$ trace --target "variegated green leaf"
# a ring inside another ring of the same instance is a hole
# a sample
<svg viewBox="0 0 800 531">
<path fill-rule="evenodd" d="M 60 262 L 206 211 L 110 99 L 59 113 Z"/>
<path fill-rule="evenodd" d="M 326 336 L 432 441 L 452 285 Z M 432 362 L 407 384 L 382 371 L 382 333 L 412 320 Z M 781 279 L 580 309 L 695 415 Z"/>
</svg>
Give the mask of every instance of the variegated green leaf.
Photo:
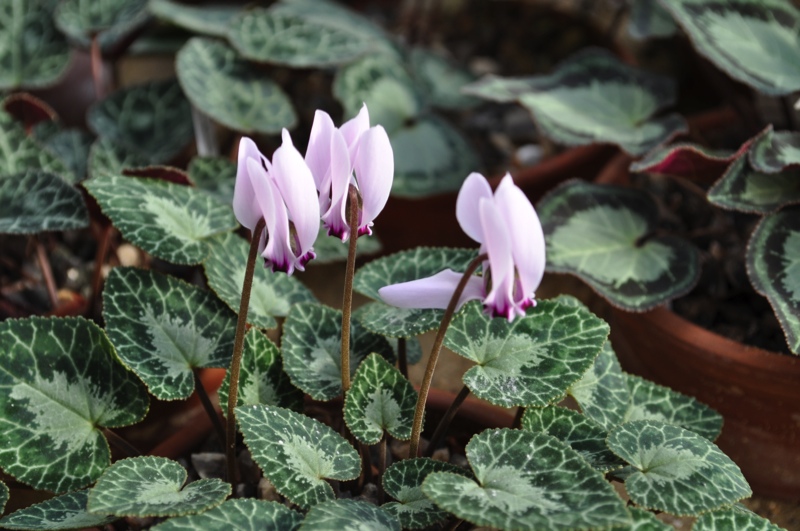
<svg viewBox="0 0 800 531">
<path fill-rule="evenodd" d="M 54 12 L 54 19 L 58 28 L 72 40 L 86 47 L 91 44 L 92 38 L 96 36 L 102 49 L 111 49 L 117 46 L 149 21 L 148 0 L 62 0 Z"/>
<path fill-rule="evenodd" d="M 599 143 L 613 143 L 634 156 L 642 155 L 686 129 L 686 121 L 678 114 L 655 115 L 675 102 L 675 88 L 673 80 L 625 65 L 608 52 L 592 49 L 575 55 L 560 64 L 551 75 L 508 79 L 489 77 L 467 86 L 464 91 L 469 94 L 497 101 L 517 101 L 530 111 L 542 133 L 558 143 L 571 146 Z"/>
<path fill-rule="evenodd" d="M 19 510 L 0 519 L 0 527 L 7 529 L 33 531 L 50 531 L 80 529 L 102 527 L 117 520 L 117 516 L 110 516 L 102 514 L 94 514 L 87 511 L 88 490 L 81 490 L 53 498 L 43 502 Z"/>
<path fill-rule="evenodd" d="M 290 380 L 283 370 L 280 353 L 277 346 L 263 333 L 256 329 L 251 329 L 246 334 L 240 369 L 237 406 L 262 404 L 280 406 L 299 411 L 303 408 L 303 393 L 291 384 Z M 219 400 L 221 404 L 227 404 L 229 396 L 230 382 L 230 373 L 227 373 L 219 390 Z"/>
<path fill-rule="evenodd" d="M 460 109 L 472 107 L 480 102 L 477 98 L 463 94 L 460 90 L 475 79 L 469 72 L 443 57 L 427 49 L 416 47 L 411 50 L 409 61 L 412 72 L 424 89 L 425 98 L 432 106 L 447 109 Z"/>
<path fill-rule="evenodd" d="M 256 133 L 274 134 L 280 132 L 282 128 L 292 128 L 296 123 L 297 117 L 289 99 L 279 86 L 238 55 L 235 50 L 223 43 L 212 39 L 196 37 L 189 40 L 176 56 L 176 69 L 179 81 L 186 95 L 195 107 L 218 122 L 236 131 L 249 134 Z"/>
<path fill-rule="evenodd" d="M 344 407 L 344 419 L 353 436 L 362 443 L 372 445 L 379 443 L 384 436 L 384 432 L 399 440 L 408 440 L 411 436 L 411 430 L 417 398 L 417 393 L 411 383 L 394 367 L 378 354 L 370 354 L 360 364 L 352 380 L 351 387 L 346 395 Z"/>
<path fill-rule="evenodd" d="M 216 478 L 202 479 L 186 484 L 188 474 L 180 463 L 161 457 L 146 456 L 124 459 L 116 462 L 103 473 L 89 493 L 87 508 L 91 513 L 112 514 L 118 516 L 152 517 L 163 516 L 178 516 L 202 512 L 217 506 L 223 502 L 231 492 L 230 484 Z"/>
<path fill-rule="evenodd" d="M 9 498 L 9 490 L 6 484 L 0 481 L 0 513 L 2 513 Z"/>
<path fill-rule="evenodd" d="M 196 515 L 190 515 L 172 518 L 163 523 L 151 528 L 155 531 L 193 531 L 201 529 L 205 531 L 257 530 L 262 531 L 295 531 L 299 526 L 303 518 L 301 514 L 277 502 L 251 499 L 231 499 L 212 509 Z"/>
<path fill-rule="evenodd" d="M 41 122 L 34 127 L 33 136 L 45 149 L 62 162 L 67 171 L 62 173 L 62 177 L 67 178 L 74 182 L 82 181 L 87 175 L 87 162 L 90 148 L 94 140 L 93 136 L 81 129 L 63 129 L 54 122 Z"/>
<path fill-rule="evenodd" d="M 48 0 L 1 0 L 0 5 L 0 42 L 4 43 L 0 50 L 0 90 L 5 91 L 23 88 L 40 88 L 54 84 L 65 73 L 70 61 L 70 50 L 65 38 L 56 28 L 51 17 L 53 3 Z"/>
<path fill-rule="evenodd" d="M 193 137 L 191 107 L 177 82 L 172 80 L 152 82 L 123 89 L 115 92 L 92 106 L 87 113 L 87 123 L 98 135 L 120 145 L 128 151 L 145 157 L 150 164 L 158 164 L 167 162 L 174 158 L 189 144 Z"/>
<path fill-rule="evenodd" d="M 736 151 L 711 149 L 701 145 L 687 142 L 679 142 L 664 146 L 657 147 L 640 159 L 630 164 L 630 171 L 638 173 L 651 173 L 711 181 L 721 177 L 733 160 L 747 152 L 749 145 L 748 141 Z"/>
<path fill-rule="evenodd" d="M 635 39 L 640 40 L 655 38 L 664 38 L 673 36 L 678 30 L 677 26 L 669 13 L 654 0 L 627 0 L 630 7 L 630 15 L 628 29 L 629 34 Z"/>
<path fill-rule="evenodd" d="M 622 501 L 599 472 L 592 469 L 577 452 L 551 436 L 510 429 L 486 430 L 473 437 L 466 447 L 467 456 L 477 481 L 447 472 L 431 473 L 423 483 L 421 490 L 440 507 L 475 525 L 518 530 L 558 530 L 611 527 L 630 523 L 630 517 Z"/>
<path fill-rule="evenodd" d="M 556 406 L 549 406 L 544 408 L 527 408 L 523 417 L 521 427 L 525 430 L 536 433 L 544 433 L 555 437 L 568 445 L 577 452 L 594 468 L 602 472 L 606 472 L 624 466 L 623 462 L 609 450 L 605 442 L 608 432 L 605 428 L 578 412 Z"/>
<path fill-rule="evenodd" d="M 623 528 L 627 531 L 673 531 L 674 527 L 661 522 L 652 512 L 633 506 L 628 508 L 633 519 L 633 524 L 628 528 Z"/>
<path fill-rule="evenodd" d="M 42 148 L 33 138 L 28 136 L 23 126 L 6 113 L 0 109 L 0 176 L 7 176 L 21 173 L 30 170 L 46 171 L 61 177 L 66 181 L 73 182 L 75 178 L 64 163 L 51 152 Z"/>
<path fill-rule="evenodd" d="M 716 511 L 711 511 L 700 516 L 695 522 L 691 531 L 722 531 L 726 530 L 747 531 L 786 531 L 782 528 L 773 524 L 768 520 L 748 510 L 739 509 L 736 505 L 732 507 Z"/>
<path fill-rule="evenodd" d="M 543 227 L 547 249 L 547 271 L 574 274 L 614 305 L 629 311 L 646 311 L 686 293 L 696 284 L 700 272 L 698 251 L 689 243 L 677 237 L 655 235 L 658 208 L 653 199 L 643 191 L 615 186 L 593 184 L 580 181 L 569 181 L 551 192 L 537 204 L 537 210 Z"/>
<path fill-rule="evenodd" d="M 242 9 L 241 5 L 235 4 L 231 5 L 223 3 L 197 5 L 187 4 L 171 0 L 150 0 L 148 6 L 152 14 L 177 26 L 193 32 L 222 38 L 226 36 L 229 23 Z"/>
<path fill-rule="evenodd" d="M 751 282 L 758 292 L 767 297 L 783 329 L 790 350 L 795 354 L 800 354 L 800 274 L 800 215 L 800 207 L 794 206 L 764 217 L 754 231 L 747 248 L 747 271 Z"/>
<path fill-rule="evenodd" d="M 254 460 L 279 492 L 304 510 L 334 497 L 334 492 L 327 479 L 346 481 L 358 477 L 361 469 L 361 460 L 357 451 L 342 437 L 329 427 L 313 419 L 283 408 L 261 405 L 241 406 L 236 409 L 236 417 L 248 448 Z"/>
<path fill-rule="evenodd" d="M 288 315 L 290 308 L 297 303 L 314 301 L 316 297 L 295 277 L 291 277 L 283 273 L 274 273 L 269 269 L 256 264 L 248 312 L 248 323 L 261 328 L 275 328 L 277 324 L 274 318 Z M 243 283 L 249 250 L 249 243 L 231 232 L 209 240 L 210 252 L 203 265 L 209 286 L 235 312 L 239 311 Z"/>
<path fill-rule="evenodd" d="M 465 469 L 452 464 L 427 458 L 410 458 L 396 462 L 386 470 L 382 477 L 382 483 L 385 493 L 398 501 L 386 503 L 380 507 L 385 511 L 397 517 L 404 529 L 416 529 L 427 528 L 443 521 L 449 516 L 448 512 L 438 508 L 423 492 L 421 487 L 423 482 L 428 475 L 435 472 L 445 472 L 462 475 L 466 477 L 470 476 L 469 472 Z"/>
<path fill-rule="evenodd" d="M 721 2 L 705 0 L 660 0 L 660 4 L 668 11 L 689 36 L 695 49 L 727 74 L 765 94 L 772 95 L 784 95 L 800 89 L 800 73 L 795 66 L 800 60 L 800 13 L 788 0 L 745 0 L 733 2 Z"/>
<path fill-rule="evenodd" d="M 771 124 L 764 132 L 755 139 L 748 153 L 750 165 L 757 171 L 767 173 L 779 173 L 788 167 L 797 168 L 800 164 L 800 133 L 792 131 L 773 131 Z"/>
<path fill-rule="evenodd" d="M 100 429 L 126 426 L 140 421 L 149 408 L 146 390 L 136 376 L 121 364 L 103 330 L 93 323 L 81 318 L 33 318 L 5 321 L 0 324 L 0 461 L 0 465 L 6 473 L 35 488 L 59 492 L 65 492 L 81 488 L 94 481 L 110 463 L 109 447 Z"/>
<path fill-rule="evenodd" d="M 442 119 L 434 115 L 428 115 L 389 134 L 395 158 L 395 169 L 392 194 L 398 197 L 421 197 L 458 190 L 468 174 L 480 165 L 475 150 L 461 132 Z"/>
<path fill-rule="evenodd" d="M 0 233 L 9 234 L 30 234 L 48 231 L 60 231 L 84 228 L 89 225 L 88 213 L 82 196 L 78 190 L 57 176 L 40 170 L 27 170 L 22 173 L 0 176 Z"/>
<path fill-rule="evenodd" d="M 463 376 L 464 384 L 478 397 L 503 407 L 524 406 L 546 406 L 563 397 L 569 387 L 589 369 L 608 336 L 609 328 L 605 322 L 584 308 L 560 303 L 556 301 L 540 301 L 536 307 L 528 309 L 525 316 L 510 323 L 505 318 L 492 318 L 485 314 L 479 300 L 465 304 L 463 311 L 454 318 L 445 336 L 445 345 L 458 354 L 476 363 Z"/>
<path fill-rule="evenodd" d="M 584 414 L 608 430 L 624 421 L 624 417 L 631 400 L 626 378 L 608 340 L 603 346 L 592 367 L 576 382 L 568 390 L 568 394 L 576 400 Z"/>
<path fill-rule="evenodd" d="M 300 303 L 292 307 L 284 324 L 284 334 L 282 340 L 282 352 L 285 370 L 295 385 L 316 400 L 331 400 L 342 393 L 341 376 L 341 330 L 342 312 L 318 303 Z M 369 331 L 354 319 L 351 324 L 350 353 L 350 371 L 352 377 L 363 359 L 371 353 L 377 353 L 386 358 L 393 359 L 393 351 L 386 338 Z"/>
<path fill-rule="evenodd" d="M 730 165 L 725 173 L 708 191 L 708 198 L 711 203 L 726 209 L 763 214 L 774 211 L 788 204 L 800 202 L 800 168 L 789 168 L 777 173 L 763 173 L 755 170 L 750 164 L 746 156 L 741 156 Z"/>
<path fill-rule="evenodd" d="M 106 281 L 103 293 L 103 313 L 109 337 L 122 359 L 146 384 L 151 394 L 162 400 L 187 399 L 195 389 L 194 369 L 213 367 L 223 368 L 230 364 L 236 326 L 235 315 L 212 293 L 169 276 L 146 270 L 117 267 L 112 270 Z"/>
<path fill-rule="evenodd" d="M 636 504 L 645 508 L 668 512 L 677 515 L 695 515 L 736 502 L 750 495 L 751 491 L 738 466 L 709 441 L 697 434 L 679 427 L 649 420 L 626 422 L 611 431 L 607 440 L 609 448 L 632 466 L 633 470 L 625 479 L 626 491 Z"/>
<path fill-rule="evenodd" d="M 354 117 L 365 103 L 368 106 L 371 124 L 380 124 L 390 133 L 399 129 L 406 122 L 417 117 L 424 106 L 423 102 L 416 86 L 400 58 L 391 54 L 377 54 L 371 53 L 338 69 L 333 85 L 333 94 L 343 104 L 345 117 Z"/>
<path fill-rule="evenodd" d="M 207 194 L 190 187 L 153 179 L 112 175 L 105 175 L 85 181 L 83 185 L 98 202 L 104 214 L 108 216 L 124 237 L 154 256 L 169 262 L 181 264 L 196 264 L 201 262 L 210 254 L 210 237 L 235 229 L 237 223 L 229 206 L 219 203 Z"/>
<path fill-rule="evenodd" d="M 377 259 L 359 269 L 354 278 L 354 290 L 375 300 L 380 300 L 378 290 L 384 286 L 429 277 L 447 268 L 457 271 L 465 271 L 470 262 L 477 257 L 476 250 L 444 248 L 417 248 Z M 398 308 L 379 302 L 363 306 L 357 310 L 356 317 L 364 326 L 374 332 L 390 337 L 412 337 L 436 328 L 439 324 L 444 314 L 443 310 L 425 309 L 410 309 Z"/>
<path fill-rule="evenodd" d="M 304 16 L 305 13 L 287 11 L 279 8 L 270 10 L 257 8 L 241 13 L 231 20 L 228 29 L 227 37 L 236 49 L 246 58 L 254 61 L 272 63 L 296 67 L 320 67 L 342 64 L 353 60 L 370 50 L 371 40 L 364 34 L 323 16 Z"/>
<path fill-rule="evenodd" d="M 401 526 L 397 518 L 368 502 L 360 500 L 340 499 L 325 502 L 315 506 L 309 511 L 300 528 L 305 531 L 323 531 L 330 530 L 353 531 L 401 531 Z"/>
<path fill-rule="evenodd" d="M 342 242 L 340 238 L 333 236 L 329 236 L 324 226 L 321 226 L 317 239 L 314 244 L 314 250 L 316 257 L 308 264 L 312 266 L 337 262 L 346 262 L 349 250 L 348 243 Z M 356 256 L 361 257 L 368 255 L 378 254 L 382 248 L 380 241 L 374 233 L 371 237 L 359 237 L 357 245 Z"/>
<path fill-rule="evenodd" d="M 188 168 L 188 174 L 191 181 L 200 189 L 207 192 L 223 204 L 232 204 L 236 172 L 236 164 L 224 157 L 195 157 L 190 162 Z"/>
<path fill-rule="evenodd" d="M 123 170 L 138 167 L 144 167 L 149 164 L 149 160 L 146 156 L 130 150 L 106 138 L 99 138 L 90 146 L 87 171 L 90 178 L 95 178 L 105 176 L 113 176 L 122 175 Z"/>
</svg>

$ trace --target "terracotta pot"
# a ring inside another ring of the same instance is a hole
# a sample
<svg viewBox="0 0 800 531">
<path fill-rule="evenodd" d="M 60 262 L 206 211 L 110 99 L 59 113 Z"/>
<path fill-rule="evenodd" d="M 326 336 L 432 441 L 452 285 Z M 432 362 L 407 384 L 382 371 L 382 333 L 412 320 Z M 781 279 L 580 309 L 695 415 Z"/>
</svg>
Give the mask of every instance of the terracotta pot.
<svg viewBox="0 0 800 531">
<path fill-rule="evenodd" d="M 773 498 L 800 501 L 800 358 L 771 352 L 741 344 L 705 330 L 662 307 L 642 314 L 627 313 L 620 310 L 612 310 L 611 336 L 613 345 L 625 370 L 632 372 L 697 398 L 722 414 L 725 420 L 721 436 L 717 442 L 720 448 L 738 464 L 756 493 Z"/>
</svg>

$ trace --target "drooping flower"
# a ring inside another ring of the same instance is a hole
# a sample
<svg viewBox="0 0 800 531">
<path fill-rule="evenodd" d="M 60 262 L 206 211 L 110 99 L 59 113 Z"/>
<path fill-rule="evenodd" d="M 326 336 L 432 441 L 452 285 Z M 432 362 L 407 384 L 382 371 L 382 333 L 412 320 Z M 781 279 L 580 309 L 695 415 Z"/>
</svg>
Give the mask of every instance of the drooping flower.
<svg viewBox="0 0 800 531">
<path fill-rule="evenodd" d="M 234 192 L 233 207 L 237 220 L 252 232 L 261 218 L 265 219 L 265 228 L 259 244 L 259 253 L 265 258 L 265 265 L 276 271 L 283 271 L 291 275 L 295 269 L 302 271 L 306 263 L 315 257 L 313 246 L 319 230 L 319 205 L 313 177 L 301 154 L 293 145 L 289 133 L 284 129 L 282 133 L 282 145 L 274 152 L 272 163 L 260 152 L 252 140 L 245 137 L 240 140 L 236 181 Z"/>
<path fill-rule="evenodd" d="M 531 203 L 507 173 L 493 195 L 486 178 L 477 173 L 471 173 L 463 184 L 457 200 L 456 216 L 464 232 L 480 244 L 480 253 L 487 253 L 487 259 L 483 264 L 484 277 L 472 276 L 458 302 L 458 308 L 469 300 L 481 299 L 487 312 L 494 316 L 502 316 L 511 321 L 516 317 L 525 315 L 525 310 L 535 304 L 534 296 L 543 276 L 545 265 L 545 244 L 541 224 Z M 430 277 L 384 287 L 379 290 L 380 297 L 390 305 L 406 308 L 446 308 L 463 274 L 448 269 Z"/>
<path fill-rule="evenodd" d="M 368 108 L 364 105 L 357 116 L 337 128 L 328 114 L 320 110 L 316 111 L 305 159 L 313 175 L 319 195 L 319 204 L 323 222 L 330 234 L 347 241 L 352 230 L 347 221 L 347 204 L 349 185 L 354 185 L 360 194 L 360 205 L 357 235 L 370 234 L 373 222 L 387 202 L 392 185 L 394 170 L 393 151 L 386 131 L 380 125 L 369 127 Z"/>
</svg>

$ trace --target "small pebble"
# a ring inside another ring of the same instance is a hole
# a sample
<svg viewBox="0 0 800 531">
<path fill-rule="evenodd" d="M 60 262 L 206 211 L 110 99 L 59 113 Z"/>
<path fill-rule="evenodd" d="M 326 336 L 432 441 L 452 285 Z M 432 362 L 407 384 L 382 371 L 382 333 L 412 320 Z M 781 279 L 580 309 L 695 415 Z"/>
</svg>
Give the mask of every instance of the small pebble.
<svg viewBox="0 0 800 531">
<path fill-rule="evenodd" d="M 544 151 L 540 144 L 526 144 L 521 146 L 516 150 L 515 157 L 519 165 L 523 167 L 533 166 L 537 164 L 543 159 Z"/>
<path fill-rule="evenodd" d="M 257 464 L 253 460 L 249 450 L 246 448 L 241 450 L 238 456 L 239 468 L 239 472 L 241 480 L 246 483 L 256 484 L 259 480 L 261 476 L 261 472 Z"/>
<path fill-rule="evenodd" d="M 469 463 L 465 455 L 456 453 L 456 454 L 451 455 L 450 459 L 450 463 L 457 466 L 467 469 L 471 468 L 470 467 Z"/>
<path fill-rule="evenodd" d="M 280 501 L 280 495 L 274 485 L 266 478 L 262 477 L 259 481 L 258 486 L 258 498 L 262 500 L 273 501 Z"/>
<path fill-rule="evenodd" d="M 205 453 L 196 453 L 191 455 L 191 461 L 200 478 L 204 479 L 209 478 L 214 478 L 225 479 L 227 466 L 225 454 L 207 452 Z"/>
<path fill-rule="evenodd" d="M 141 253 L 136 247 L 130 244 L 124 243 L 117 248 L 117 256 L 121 266 L 136 266 L 140 265 L 142 260 Z"/>
<path fill-rule="evenodd" d="M 366 483 L 363 488 L 361 494 L 354 499 L 361 500 L 376 505 L 378 504 L 378 488 L 376 484 L 372 483 Z"/>
<path fill-rule="evenodd" d="M 242 498 L 254 498 L 257 493 L 257 488 L 254 484 L 244 483 L 238 483 L 236 487 L 236 493 L 237 497 Z"/>
<path fill-rule="evenodd" d="M 433 460 L 445 462 L 449 462 L 450 458 L 450 452 L 448 448 L 444 447 L 445 448 L 440 448 L 434 451 L 432 455 Z"/>
</svg>

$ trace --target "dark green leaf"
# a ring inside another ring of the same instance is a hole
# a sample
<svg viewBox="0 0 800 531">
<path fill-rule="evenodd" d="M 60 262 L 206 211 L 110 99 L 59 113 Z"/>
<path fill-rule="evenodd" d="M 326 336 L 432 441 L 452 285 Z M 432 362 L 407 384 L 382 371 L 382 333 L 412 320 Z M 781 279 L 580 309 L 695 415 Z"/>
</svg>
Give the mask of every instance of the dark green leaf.
<svg viewBox="0 0 800 531">
<path fill-rule="evenodd" d="M 29 170 L 24 173 L 0 176 L 0 233 L 11 234 L 29 234 L 50 231 L 60 231 L 84 228 L 89 225 L 89 217 L 83 198 L 78 190 L 55 175 L 38 170 Z"/>
<path fill-rule="evenodd" d="M 197 515 L 190 515 L 172 518 L 161 524 L 153 527 L 153 531 L 193 531 L 197 530 L 212 531 L 250 530 L 255 531 L 293 531 L 298 528 L 303 517 L 300 513 L 296 512 L 277 502 L 249 499 L 231 499 L 216 507 Z"/>
<path fill-rule="evenodd" d="M 360 531 L 401 531 L 400 523 L 395 517 L 366 501 L 345 499 L 324 502 L 315 506 L 310 510 L 302 524 L 299 530 L 310 531 L 322 531 L 356 529 Z"/>
<path fill-rule="evenodd" d="M 33 531 L 49 531 L 79 529 L 102 527 L 117 520 L 117 517 L 100 514 L 94 514 L 87 511 L 88 490 L 82 490 L 56 497 L 43 502 L 19 510 L 0 519 L 0 527 L 7 529 Z"/>
</svg>

